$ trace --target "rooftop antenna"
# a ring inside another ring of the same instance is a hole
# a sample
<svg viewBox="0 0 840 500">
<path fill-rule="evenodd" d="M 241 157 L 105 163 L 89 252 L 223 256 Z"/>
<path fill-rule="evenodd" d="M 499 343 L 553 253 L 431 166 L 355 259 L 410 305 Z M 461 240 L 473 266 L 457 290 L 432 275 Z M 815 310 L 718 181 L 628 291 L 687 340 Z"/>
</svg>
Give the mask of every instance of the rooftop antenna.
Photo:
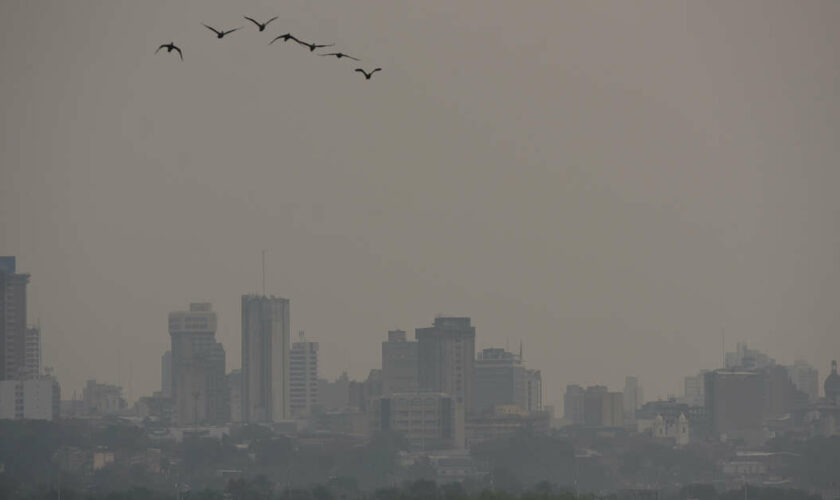
<svg viewBox="0 0 840 500">
<path fill-rule="evenodd" d="M 263 248 L 262 253 L 262 295 L 264 296 L 266 295 L 265 274 L 265 256 L 266 252 Z"/>
</svg>

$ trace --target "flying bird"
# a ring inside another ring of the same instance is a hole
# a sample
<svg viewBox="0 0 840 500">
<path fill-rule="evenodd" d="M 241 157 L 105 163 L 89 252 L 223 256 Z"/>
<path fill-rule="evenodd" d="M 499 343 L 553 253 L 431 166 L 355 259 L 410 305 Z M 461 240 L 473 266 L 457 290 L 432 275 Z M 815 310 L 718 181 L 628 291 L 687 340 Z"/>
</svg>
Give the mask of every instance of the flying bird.
<svg viewBox="0 0 840 500">
<path fill-rule="evenodd" d="M 289 41 L 291 39 L 299 43 L 301 42 L 295 37 L 289 33 L 275 37 L 270 43 L 269 41 L 269 45 L 280 39 L 281 39 L 285 42 Z"/>
<path fill-rule="evenodd" d="M 250 21 L 255 24 L 258 28 L 260 32 L 264 31 L 268 24 L 277 19 L 278 19 L 278 15 L 270 19 L 264 23 L 259 22 L 254 19 L 247 16 L 243 16 L 245 19 Z"/>
<path fill-rule="evenodd" d="M 308 47 L 310 50 L 310 52 L 313 52 L 318 48 L 330 47 L 335 45 L 334 43 L 328 44 L 322 44 L 308 43 L 295 39 L 299 44 Z"/>
<path fill-rule="evenodd" d="M 155 52 L 156 55 L 160 50 L 165 48 L 167 49 L 167 53 L 171 53 L 173 50 L 177 51 L 179 55 L 181 60 L 183 61 L 183 55 L 181 49 L 178 47 L 172 42 L 168 43 L 170 44 L 163 44 L 159 46 L 159 47 Z"/>
<path fill-rule="evenodd" d="M 360 61 L 360 59 L 356 58 L 344 53 L 340 52 L 334 52 L 336 53 L 332 53 L 318 54 L 321 56 L 333 56 L 337 58 L 338 59 L 345 57 L 356 61 Z"/>
<path fill-rule="evenodd" d="M 355 69 L 355 72 L 360 72 L 364 75 L 366 80 L 370 80 L 372 75 L 376 72 L 381 70 L 381 68 L 376 68 L 369 72 L 367 72 L 363 69 L 362 68 L 359 68 Z"/>
<path fill-rule="evenodd" d="M 241 27 L 238 27 L 230 30 L 224 31 L 220 31 L 214 28 L 203 23 L 201 24 L 204 26 L 215 33 L 216 33 L 218 39 L 219 38 L 220 39 L 229 34 L 237 30 L 241 29 Z"/>
</svg>

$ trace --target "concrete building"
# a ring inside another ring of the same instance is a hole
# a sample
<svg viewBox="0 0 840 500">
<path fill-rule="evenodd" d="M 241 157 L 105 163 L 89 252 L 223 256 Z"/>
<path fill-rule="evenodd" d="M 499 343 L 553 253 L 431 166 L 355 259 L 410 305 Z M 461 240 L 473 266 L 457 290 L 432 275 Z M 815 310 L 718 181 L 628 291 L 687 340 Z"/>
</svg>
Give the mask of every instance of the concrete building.
<svg viewBox="0 0 840 500">
<path fill-rule="evenodd" d="M 528 382 L 525 369 L 520 356 L 500 348 L 487 348 L 478 353 L 475 363 L 475 395 L 474 406 L 476 414 L 492 414 L 496 405 L 517 405 L 520 409 L 527 410 L 528 404 Z"/>
<path fill-rule="evenodd" d="M 413 448 L 426 450 L 437 449 L 463 448 L 465 444 L 465 427 L 464 408 L 455 401 L 454 397 L 444 393 L 417 392 L 411 393 L 393 394 L 374 399 L 371 406 L 371 429 L 379 431 L 393 431 L 403 434 Z"/>
<path fill-rule="evenodd" d="M 40 327 L 31 327 L 26 329 L 25 338 L 25 345 L 23 378 L 37 378 L 41 376 L 41 332 Z"/>
<path fill-rule="evenodd" d="M 808 395 L 809 401 L 814 402 L 819 398 L 819 374 L 817 369 L 805 361 L 797 360 L 793 365 L 786 367 L 789 375 L 794 384 L 799 390 Z"/>
<path fill-rule="evenodd" d="M 695 376 L 685 376 L 683 385 L 684 389 L 682 401 L 684 403 L 691 406 L 701 406 L 705 404 L 705 375 L 709 370 L 702 370 Z"/>
<path fill-rule="evenodd" d="M 548 434 L 550 430 L 551 418 L 549 412 L 531 412 L 521 408 L 517 405 L 495 405 L 492 413 L 485 413 L 468 419 L 466 425 L 466 432 L 467 446 L 472 446 L 484 442 L 498 440 L 513 437 L 524 431 L 534 434 Z"/>
<path fill-rule="evenodd" d="M 579 385 L 574 384 L 572 385 L 567 385 L 564 397 L 564 420 L 571 425 L 580 425 L 584 424 L 584 412 L 585 406 L 584 402 L 585 396 L 585 390 Z"/>
<path fill-rule="evenodd" d="M 760 373 L 751 371 L 716 370 L 705 374 L 705 400 L 711 419 L 712 432 L 719 436 L 727 435 L 734 436 L 750 431 L 754 432 L 761 428 L 765 404 L 764 382 Z"/>
<path fill-rule="evenodd" d="M 601 426 L 604 418 L 603 411 L 604 398 L 608 391 L 606 386 L 595 385 L 587 387 L 584 393 L 584 413 L 583 418 L 584 424 L 590 427 L 594 427 Z"/>
<path fill-rule="evenodd" d="M 418 384 L 421 391 L 436 392 L 453 395 L 456 405 L 463 405 L 467 414 L 473 413 L 475 403 L 474 398 L 475 328 L 468 317 L 436 317 L 432 327 L 416 329 L 415 334 L 418 345 Z"/>
<path fill-rule="evenodd" d="M 161 362 L 161 393 L 163 397 L 172 397 L 172 352 L 168 350 L 162 355 Z"/>
<path fill-rule="evenodd" d="M 418 391 L 418 346 L 417 342 L 407 340 L 406 332 L 402 330 L 389 330 L 387 341 L 382 342 L 381 362 L 382 366 L 382 394 L 388 396 L 394 393 L 413 392 Z"/>
<path fill-rule="evenodd" d="M 306 341 L 303 330 L 299 334 L 299 340 L 293 343 L 290 354 L 290 410 L 293 417 L 303 417 L 310 416 L 314 407 L 318 405 L 318 354 L 319 346 L 318 342 Z"/>
<path fill-rule="evenodd" d="M 215 339 L 217 320 L 216 314 L 209 303 L 191 303 L 188 311 L 174 311 L 169 314 L 169 331 L 171 339 L 172 379 L 172 396 L 176 421 L 178 426 L 217 424 L 226 423 L 229 419 L 229 409 L 224 347 Z"/>
<path fill-rule="evenodd" d="M 227 382 L 229 394 L 230 417 L 230 421 L 234 423 L 239 423 L 243 422 L 242 409 L 242 381 L 241 370 L 234 370 L 227 374 Z"/>
<path fill-rule="evenodd" d="M 625 424 L 628 428 L 635 428 L 635 412 L 641 407 L 644 402 L 643 400 L 642 389 L 639 383 L 638 377 L 630 376 L 625 377 L 625 385 L 623 391 L 623 404 Z"/>
<path fill-rule="evenodd" d="M 623 405 L 624 394 L 620 392 L 608 392 L 602 396 L 601 411 L 601 426 L 606 427 L 623 427 L 625 424 Z"/>
<path fill-rule="evenodd" d="M 123 392 L 120 386 L 102 383 L 98 383 L 94 380 L 88 380 L 83 390 L 82 399 L 84 403 L 84 411 L 86 415 L 93 416 L 101 416 L 118 414 L 127 408 L 126 402 L 123 396 Z"/>
<path fill-rule="evenodd" d="M 762 369 L 775 364 L 775 360 L 767 355 L 757 350 L 749 349 L 746 343 L 738 343 L 735 352 L 725 353 L 725 368 L 731 370 L 745 370 Z"/>
<path fill-rule="evenodd" d="M 349 405 L 350 381 L 346 372 L 333 381 L 323 379 L 319 379 L 319 387 L 318 392 L 319 406 L 322 410 L 329 411 L 335 411 L 347 409 Z"/>
<path fill-rule="evenodd" d="M 526 406 L 524 409 L 532 413 L 543 412 L 542 383 L 541 371 L 539 370 L 526 369 L 525 377 L 526 379 Z"/>
<path fill-rule="evenodd" d="M 0 258 L 0 378 L 12 380 L 24 377 L 26 373 L 26 337 L 27 303 L 26 289 L 30 276 L 26 274 L 20 274 L 16 272 L 16 257 L 5 256 Z"/>
<path fill-rule="evenodd" d="M 22 380 L 8 380 L 0 381 L 0 419 L 55 420 L 60 416 L 60 386 L 54 377 L 39 377 Z"/>
<path fill-rule="evenodd" d="M 243 295 L 242 300 L 242 417 L 244 422 L 279 422 L 290 417 L 290 394 L 289 390 L 290 376 L 290 304 L 288 299 L 254 295 Z"/>
</svg>

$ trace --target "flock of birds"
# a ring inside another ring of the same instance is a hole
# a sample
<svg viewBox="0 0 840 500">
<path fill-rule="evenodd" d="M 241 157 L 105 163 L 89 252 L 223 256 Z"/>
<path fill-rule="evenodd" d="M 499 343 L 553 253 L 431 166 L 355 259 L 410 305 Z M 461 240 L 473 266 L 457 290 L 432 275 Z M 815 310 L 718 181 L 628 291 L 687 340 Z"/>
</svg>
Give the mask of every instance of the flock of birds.
<svg viewBox="0 0 840 500">
<path fill-rule="evenodd" d="M 302 46 L 309 48 L 309 52 L 315 52 L 316 49 L 326 48 L 334 46 L 334 43 L 327 44 L 309 43 L 301 40 L 290 33 L 286 33 L 278 36 L 271 40 L 270 45 L 279 40 L 286 42 L 291 40 Z M 168 53 L 177 52 L 183 62 L 183 53 L 181 48 L 174 44 L 174 41 L 167 44 L 161 44 L 155 52 L 155 55 L 163 49 Z M 206 24 L 202 23 L 203 26 L 214 33 L 219 40 L 238 30 L 242 29 L 242 26 L 227 30 L 220 30 Z M 247 20 L 254 24 L 257 28 L 259 32 L 263 32 L 269 24 L 278 18 L 278 15 L 262 23 L 248 16 L 242 16 Z M 361 60 L 342 52 L 331 52 L 329 53 L 319 53 L 318 56 L 334 57 L 337 59 L 347 58 L 356 61 Z M 362 68 L 356 68 L 354 72 L 359 72 L 363 74 L 366 80 L 370 80 L 373 74 L 382 69 L 378 67 L 368 72 Z"/>
</svg>

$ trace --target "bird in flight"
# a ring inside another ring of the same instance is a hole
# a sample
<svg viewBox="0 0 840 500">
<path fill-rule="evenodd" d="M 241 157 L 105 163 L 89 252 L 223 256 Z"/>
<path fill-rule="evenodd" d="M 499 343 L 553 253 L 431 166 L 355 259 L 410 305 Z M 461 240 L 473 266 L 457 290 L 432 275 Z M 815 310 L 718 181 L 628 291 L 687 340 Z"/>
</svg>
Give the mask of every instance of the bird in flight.
<svg viewBox="0 0 840 500">
<path fill-rule="evenodd" d="M 364 75 L 366 80 L 370 80 L 372 75 L 376 72 L 381 70 L 381 68 L 376 68 L 369 72 L 366 72 L 363 68 L 359 68 L 355 69 L 356 72 L 360 72 Z"/>
<path fill-rule="evenodd" d="M 170 44 L 164 44 L 160 45 L 158 49 L 155 52 L 156 55 L 160 50 L 165 48 L 167 49 L 167 53 L 171 53 L 173 50 L 177 51 L 182 61 L 183 59 L 183 55 L 181 49 L 178 47 L 172 42 L 168 43 Z"/>
<path fill-rule="evenodd" d="M 335 45 L 334 43 L 328 44 L 322 44 L 308 43 L 295 39 L 299 44 L 307 47 L 311 50 L 309 51 L 312 52 L 318 48 L 330 47 Z"/>
<path fill-rule="evenodd" d="M 321 56 L 333 56 L 337 58 L 338 59 L 340 59 L 344 57 L 357 61 L 361 60 L 344 53 L 340 52 L 334 52 L 336 53 L 332 53 L 318 54 Z"/>
<path fill-rule="evenodd" d="M 220 31 L 214 28 L 203 23 L 201 24 L 204 26 L 215 33 L 216 33 L 218 39 L 219 38 L 220 39 L 229 34 L 237 30 L 241 29 L 241 27 L 238 27 L 230 30 L 224 31 Z"/>
<path fill-rule="evenodd" d="M 245 19 L 250 21 L 256 25 L 258 27 L 260 32 L 264 31 L 268 24 L 277 19 L 278 19 L 278 15 L 270 19 L 264 23 L 259 22 L 254 19 L 247 16 L 243 16 Z"/>
<path fill-rule="evenodd" d="M 300 41 L 295 37 L 289 33 L 286 34 L 277 36 L 270 43 L 269 41 L 269 45 L 272 44 L 279 39 L 281 39 L 285 42 L 289 41 L 289 39 L 295 40 L 296 42 L 300 43 Z"/>
</svg>

